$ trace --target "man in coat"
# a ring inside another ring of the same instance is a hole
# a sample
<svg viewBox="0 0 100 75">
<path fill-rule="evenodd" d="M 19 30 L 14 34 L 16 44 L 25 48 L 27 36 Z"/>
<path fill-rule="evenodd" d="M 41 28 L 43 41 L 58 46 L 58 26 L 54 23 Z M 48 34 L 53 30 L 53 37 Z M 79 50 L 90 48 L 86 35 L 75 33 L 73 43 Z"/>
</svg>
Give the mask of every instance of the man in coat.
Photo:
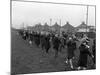
<svg viewBox="0 0 100 75">
<path fill-rule="evenodd" d="M 67 43 L 67 55 L 68 55 L 66 63 L 68 63 L 69 61 L 71 69 L 73 69 L 73 65 L 72 61 L 75 55 L 74 56 L 74 52 L 76 49 L 76 42 L 71 38 L 73 37 L 69 37 L 69 41 Z"/>
</svg>

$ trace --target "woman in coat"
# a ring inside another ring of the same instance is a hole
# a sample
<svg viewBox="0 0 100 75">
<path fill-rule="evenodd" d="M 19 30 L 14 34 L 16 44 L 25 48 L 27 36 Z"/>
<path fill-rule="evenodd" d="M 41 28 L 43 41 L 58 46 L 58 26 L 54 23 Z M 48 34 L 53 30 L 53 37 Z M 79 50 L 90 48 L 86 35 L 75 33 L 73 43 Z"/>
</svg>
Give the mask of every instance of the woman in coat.
<svg viewBox="0 0 100 75">
<path fill-rule="evenodd" d="M 78 70 L 81 69 L 86 69 L 87 67 L 88 55 L 93 57 L 93 56 L 89 50 L 89 47 L 91 46 L 89 46 L 87 41 L 85 41 L 79 46 L 80 54 L 78 64 Z"/>
</svg>

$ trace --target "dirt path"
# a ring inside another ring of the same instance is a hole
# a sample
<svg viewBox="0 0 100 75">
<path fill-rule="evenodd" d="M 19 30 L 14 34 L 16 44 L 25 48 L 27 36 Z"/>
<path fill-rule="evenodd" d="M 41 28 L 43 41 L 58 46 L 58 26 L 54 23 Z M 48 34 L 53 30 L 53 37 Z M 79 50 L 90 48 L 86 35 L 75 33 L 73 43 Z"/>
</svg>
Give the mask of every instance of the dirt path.
<svg viewBox="0 0 100 75">
<path fill-rule="evenodd" d="M 11 43 L 12 47 L 11 48 L 11 55 L 12 61 L 11 59 L 12 64 L 11 62 L 12 73 L 20 74 L 33 73 L 49 72 L 52 72 L 65 71 L 65 67 L 67 71 L 70 70 L 71 70 L 69 66 L 70 65 L 65 65 L 65 63 L 64 62 L 67 55 L 66 53 L 66 49 L 63 49 L 61 53 L 60 52 L 58 56 L 55 60 L 54 55 L 54 50 L 52 49 L 49 50 L 49 54 L 46 54 L 45 51 L 42 51 L 41 48 L 37 48 L 35 44 L 33 42 L 33 45 L 29 45 L 29 43 L 28 42 L 23 40 L 20 36 L 17 35 L 17 32 L 12 30 Z M 75 53 L 77 58 L 78 55 L 76 54 L 80 54 L 78 52 L 78 49 Z M 75 66 L 77 62 L 77 59 L 75 59 L 73 63 L 74 63 Z"/>
<path fill-rule="evenodd" d="M 21 40 L 21 37 L 16 34 L 16 31 L 12 31 L 12 40 L 11 38 L 12 42 L 12 73 L 29 73 L 44 72 L 49 72 L 53 71 L 51 72 L 58 71 L 64 71 L 65 67 L 64 61 L 66 56 L 66 50 L 63 50 L 61 54 L 60 52 L 59 55 L 57 59 L 54 58 L 54 50 L 52 49 L 51 48 L 48 55 L 44 53 L 41 49 L 42 48 L 38 48 L 34 45 L 36 44 L 31 45 L 30 46 L 26 40 L 25 42 L 22 38 Z"/>
</svg>

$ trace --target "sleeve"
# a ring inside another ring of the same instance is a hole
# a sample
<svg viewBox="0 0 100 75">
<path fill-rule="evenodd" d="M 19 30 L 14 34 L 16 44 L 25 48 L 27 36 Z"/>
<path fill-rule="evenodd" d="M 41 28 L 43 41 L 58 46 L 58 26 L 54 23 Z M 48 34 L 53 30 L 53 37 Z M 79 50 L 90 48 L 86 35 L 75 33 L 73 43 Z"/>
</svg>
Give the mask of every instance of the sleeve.
<svg viewBox="0 0 100 75">
<path fill-rule="evenodd" d="M 74 44 L 74 49 L 76 49 L 76 42 L 74 42 L 74 43 L 73 46 Z"/>
<path fill-rule="evenodd" d="M 94 57 L 92 53 L 88 50 L 87 51 L 88 55 L 93 58 Z"/>
</svg>

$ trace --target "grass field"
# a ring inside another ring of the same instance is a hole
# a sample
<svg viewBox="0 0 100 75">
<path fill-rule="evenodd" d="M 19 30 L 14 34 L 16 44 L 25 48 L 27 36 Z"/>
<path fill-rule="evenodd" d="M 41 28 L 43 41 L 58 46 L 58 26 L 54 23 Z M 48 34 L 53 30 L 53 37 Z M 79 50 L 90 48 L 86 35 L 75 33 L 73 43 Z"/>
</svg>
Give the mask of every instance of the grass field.
<svg viewBox="0 0 100 75">
<path fill-rule="evenodd" d="M 19 74 L 34 73 L 48 72 L 52 72 L 65 71 L 65 67 L 67 72 L 68 71 L 71 70 L 69 65 L 66 65 L 65 62 L 67 54 L 67 50 L 65 49 L 62 50 L 62 53 L 61 51 L 56 59 L 54 57 L 54 53 L 55 53 L 53 49 L 52 48 L 49 50 L 49 54 L 46 54 L 45 51 L 44 52 L 41 48 L 37 48 L 35 44 L 33 42 L 33 45 L 29 45 L 29 43 L 28 42 L 23 40 L 20 36 L 18 36 L 16 31 L 14 30 L 12 30 L 11 33 L 12 34 L 11 37 L 11 70 L 12 74 Z M 75 67 L 76 66 L 78 65 L 76 64 L 78 59 L 79 52 L 78 50 L 75 52 L 76 56 L 76 57 L 73 62 Z"/>
</svg>

